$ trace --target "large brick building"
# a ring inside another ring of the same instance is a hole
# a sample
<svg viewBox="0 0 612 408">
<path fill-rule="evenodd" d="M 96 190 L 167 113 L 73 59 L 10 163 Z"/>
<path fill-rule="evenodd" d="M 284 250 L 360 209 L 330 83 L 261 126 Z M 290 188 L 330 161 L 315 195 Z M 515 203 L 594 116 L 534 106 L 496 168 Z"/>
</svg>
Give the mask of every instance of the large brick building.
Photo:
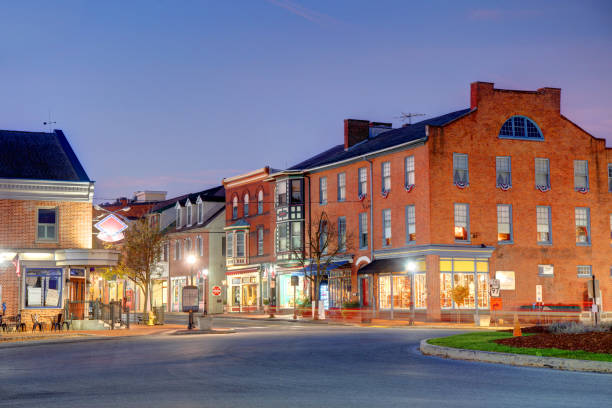
<svg viewBox="0 0 612 408">
<path fill-rule="evenodd" d="M 97 266 L 116 265 L 118 252 L 92 248 L 92 204 L 94 184 L 87 175 L 62 131 L 56 130 L 51 133 L 4 131 L 0 133 L 0 302 L 6 303 L 6 316 L 21 315 L 22 321 L 31 326 L 30 314 L 37 313 L 47 325 L 51 316 L 55 316 L 63 310 L 66 300 L 87 301 L 90 271 Z M 83 319 L 83 304 L 69 311 L 76 319 Z"/>
<path fill-rule="evenodd" d="M 612 300 L 611 276 L 612 256 L 612 150 L 561 114 L 560 89 L 545 88 L 534 91 L 496 90 L 492 83 L 476 82 L 471 87 L 469 108 L 394 129 L 389 124 L 355 120 L 345 120 L 344 143 L 333 147 L 285 171 L 270 175 L 278 191 L 289 193 L 292 185 L 304 189 L 300 204 L 305 210 L 294 220 L 303 224 L 295 230 L 304 236 L 304 220 L 315 219 L 323 210 L 352 239 L 345 254 L 350 260 L 350 280 L 342 267 L 329 273 L 331 291 L 333 277 L 341 278 L 335 290 L 337 300 L 358 299 L 363 307 L 372 308 L 382 315 L 396 316 L 409 310 L 413 304 L 417 314 L 432 320 L 447 319 L 459 309 L 477 310 L 486 316 L 490 310 L 489 279 L 498 278 L 501 284 L 501 299 L 504 310 L 528 310 L 535 302 L 545 304 L 549 310 L 580 310 L 589 307 L 587 284 L 594 274 L 598 278 L 602 295 L 597 302 L 607 311 Z M 288 269 L 292 261 L 283 256 L 283 238 L 294 230 L 278 232 L 280 220 L 277 216 L 275 266 Z M 461 305 L 453 301 L 450 291 L 458 286 L 467 287 L 470 293 Z M 284 203 L 276 198 L 277 213 Z"/>
</svg>

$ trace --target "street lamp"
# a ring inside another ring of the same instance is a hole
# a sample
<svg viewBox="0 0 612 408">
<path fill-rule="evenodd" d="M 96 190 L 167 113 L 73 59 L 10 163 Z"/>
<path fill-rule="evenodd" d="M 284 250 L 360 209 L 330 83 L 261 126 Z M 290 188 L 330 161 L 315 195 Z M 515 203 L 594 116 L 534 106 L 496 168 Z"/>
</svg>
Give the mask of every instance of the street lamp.
<svg viewBox="0 0 612 408">
<path fill-rule="evenodd" d="M 204 298 L 204 308 L 203 315 L 205 316 L 207 315 L 208 303 L 208 277 L 209 271 L 205 267 L 202 271 L 202 275 L 204 280 L 203 288 Z"/>
<path fill-rule="evenodd" d="M 409 261 L 406 265 L 407 270 L 410 272 L 411 282 L 410 305 L 411 316 L 410 319 L 410 325 L 414 325 L 415 319 L 414 295 L 414 274 L 417 270 L 417 266 L 416 262 L 412 261 Z"/>
</svg>

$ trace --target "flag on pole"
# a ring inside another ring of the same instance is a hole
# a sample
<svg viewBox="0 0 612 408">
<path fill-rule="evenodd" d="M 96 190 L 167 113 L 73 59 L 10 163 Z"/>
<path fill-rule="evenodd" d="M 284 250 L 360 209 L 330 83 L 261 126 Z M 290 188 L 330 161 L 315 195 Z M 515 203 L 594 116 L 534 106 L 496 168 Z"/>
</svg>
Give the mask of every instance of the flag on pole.
<svg viewBox="0 0 612 408">
<path fill-rule="evenodd" d="M 13 258 L 12 262 L 16 269 L 16 272 L 17 276 L 20 276 L 20 267 L 19 254 L 15 254 L 17 255 Z"/>
</svg>

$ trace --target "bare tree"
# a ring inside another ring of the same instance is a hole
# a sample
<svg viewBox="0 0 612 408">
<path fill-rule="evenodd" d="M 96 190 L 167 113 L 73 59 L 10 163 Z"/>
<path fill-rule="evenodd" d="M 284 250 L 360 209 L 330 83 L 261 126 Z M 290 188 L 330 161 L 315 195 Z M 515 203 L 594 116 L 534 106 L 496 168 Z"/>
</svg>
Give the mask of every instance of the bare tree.
<svg viewBox="0 0 612 408">
<path fill-rule="evenodd" d="M 156 272 L 155 265 L 161 259 L 163 235 L 156 227 L 151 225 L 145 217 L 130 225 L 125 235 L 121 260 L 116 271 L 121 276 L 125 276 L 136 284 L 145 293 L 145 311 L 152 310 L 151 282 L 153 276 Z"/>
<path fill-rule="evenodd" d="M 319 309 L 320 287 L 321 282 L 328 272 L 328 267 L 339 259 L 342 253 L 344 254 L 351 249 L 352 237 L 346 230 L 346 224 L 340 227 L 335 223 L 331 222 L 326 212 L 322 211 L 321 213 L 314 216 L 310 224 L 306 227 L 305 236 L 304 249 L 300 251 L 297 250 L 293 251 L 294 257 L 301 265 L 306 279 L 310 282 L 311 292 L 311 297 L 315 310 Z M 318 319 L 316 312 L 312 318 Z"/>
</svg>

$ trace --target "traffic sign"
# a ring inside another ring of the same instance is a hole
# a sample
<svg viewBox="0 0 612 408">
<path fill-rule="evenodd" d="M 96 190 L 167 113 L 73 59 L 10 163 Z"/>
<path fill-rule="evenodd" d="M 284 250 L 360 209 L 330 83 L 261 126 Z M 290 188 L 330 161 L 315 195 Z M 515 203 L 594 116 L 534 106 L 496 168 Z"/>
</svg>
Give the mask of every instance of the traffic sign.
<svg viewBox="0 0 612 408">
<path fill-rule="evenodd" d="M 214 286 L 212 289 L 212 294 L 215 296 L 220 296 L 222 291 L 220 287 L 218 286 Z"/>
<path fill-rule="evenodd" d="M 491 310 L 493 311 L 498 310 L 502 310 L 502 298 L 500 297 L 492 297 L 490 300 L 491 306 Z"/>
</svg>

